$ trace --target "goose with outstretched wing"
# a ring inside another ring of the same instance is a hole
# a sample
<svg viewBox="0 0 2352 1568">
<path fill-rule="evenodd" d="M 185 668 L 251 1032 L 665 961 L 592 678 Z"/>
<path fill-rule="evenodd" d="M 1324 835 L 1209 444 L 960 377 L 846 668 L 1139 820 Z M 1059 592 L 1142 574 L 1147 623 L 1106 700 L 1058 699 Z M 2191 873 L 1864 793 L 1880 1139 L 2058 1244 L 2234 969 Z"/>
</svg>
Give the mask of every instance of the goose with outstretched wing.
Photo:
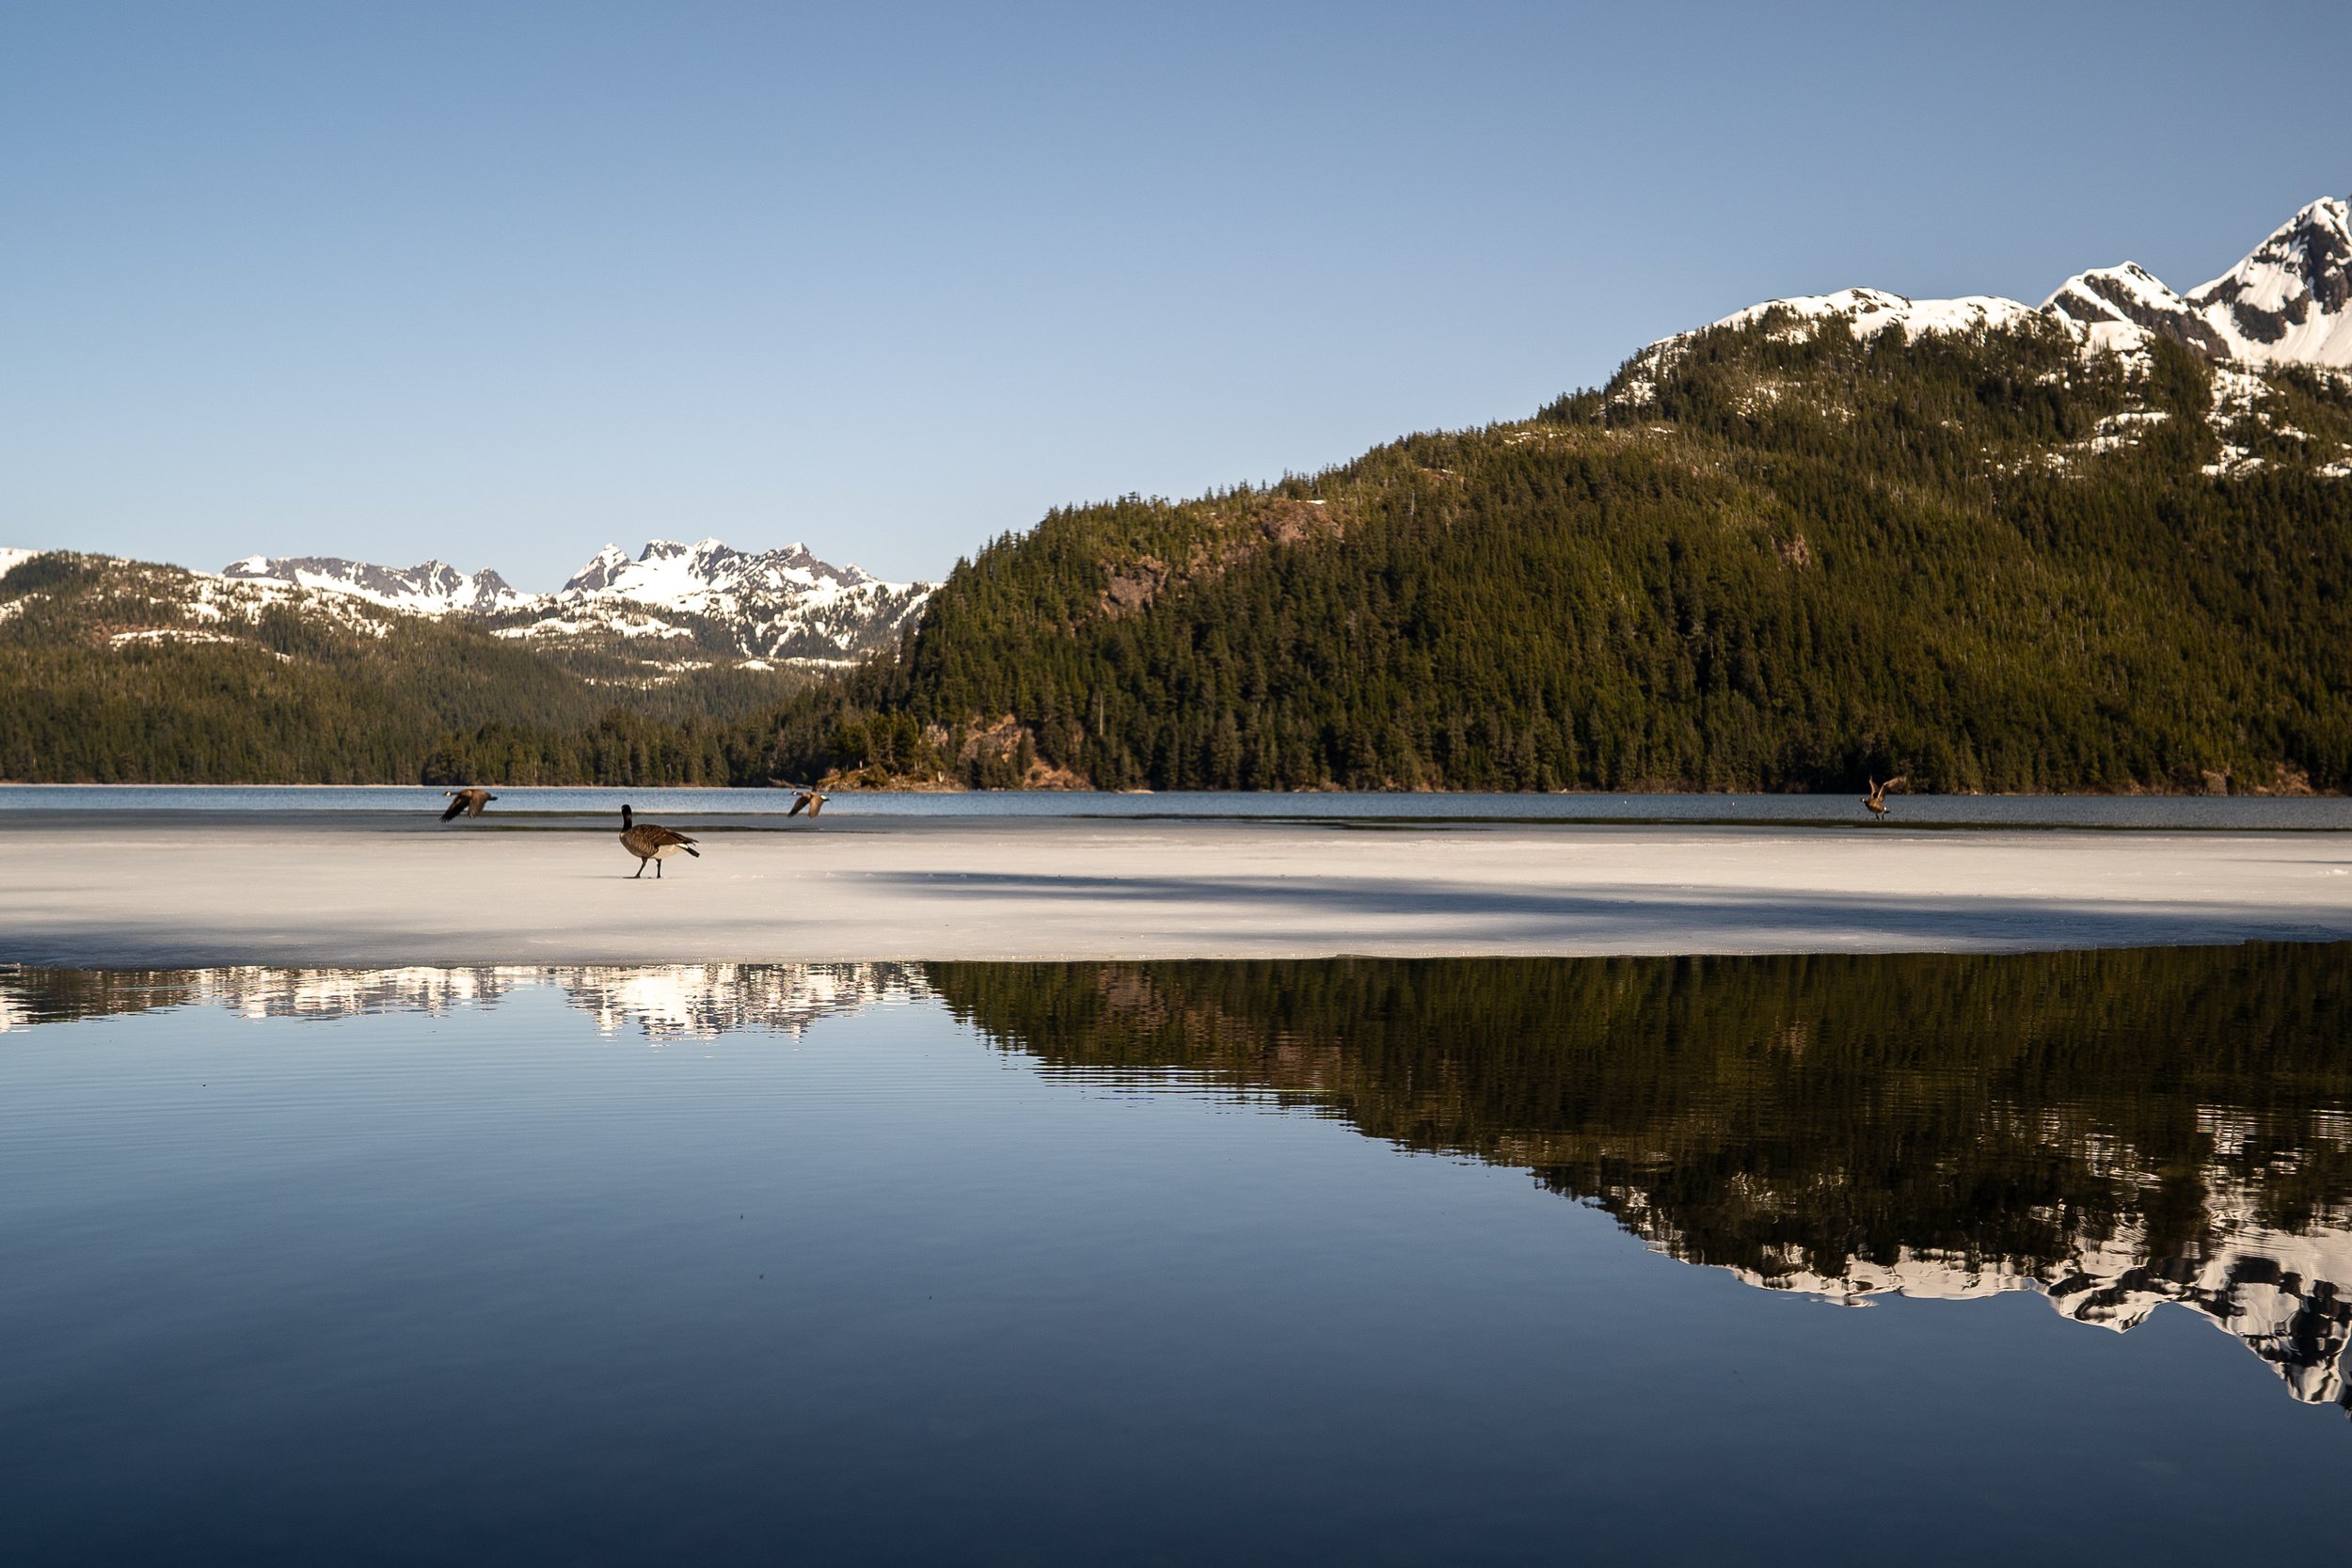
<svg viewBox="0 0 2352 1568">
<path fill-rule="evenodd" d="M 479 786 L 444 791 L 445 795 L 451 798 L 450 804 L 441 815 L 440 820 L 445 822 L 454 819 L 462 814 L 469 817 L 480 817 L 488 803 L 498 799 L 496 795 Z"/>
</svg>

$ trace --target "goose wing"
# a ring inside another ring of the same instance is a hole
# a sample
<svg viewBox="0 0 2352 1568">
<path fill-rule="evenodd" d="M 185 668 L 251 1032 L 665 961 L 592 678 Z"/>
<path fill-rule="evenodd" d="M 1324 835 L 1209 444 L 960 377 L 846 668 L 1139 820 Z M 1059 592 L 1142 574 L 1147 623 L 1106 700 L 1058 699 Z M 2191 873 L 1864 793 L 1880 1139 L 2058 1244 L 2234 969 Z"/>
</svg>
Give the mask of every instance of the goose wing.
<svg viewBox="0 0 2352 1568">
<path fill-rule="evenodd" d="M 1907 774 L 1891 778 L 1878 787 L 1882 794 L 1886 790 L 1907 784 Z"/>
<path fill-rule="evenodd" d="M 799 815 L 803 810 L 810 805 L 811 798 L 805 791 L 798 796 L 787 815 L 790 816 Z"/>
<path fill-rule="evenodd" d="M 468 802 L 457 791 L 447 792 L 452 797 L 448 807 L 440 816 L 439 820 L 446 822 L 454 818 L 466 810 Z"/>
</svg>

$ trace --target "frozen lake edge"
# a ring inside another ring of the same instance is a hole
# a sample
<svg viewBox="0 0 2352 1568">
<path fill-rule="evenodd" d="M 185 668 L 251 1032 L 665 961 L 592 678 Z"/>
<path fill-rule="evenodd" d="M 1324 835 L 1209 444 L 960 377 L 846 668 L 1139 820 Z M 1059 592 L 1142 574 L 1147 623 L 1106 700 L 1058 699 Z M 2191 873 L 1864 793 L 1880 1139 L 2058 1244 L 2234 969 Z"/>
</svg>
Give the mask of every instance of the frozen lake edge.
<svg viewBox="0 0 2352 1568">
<path fill-rule="evenodd" d="M 706 851 L 638 880 L 609 820 L 497 812 L 480 820 L 442 825 L 420 815 L 38 811 L 7 818 L 8 876 L 0 885 L 0 961 L 96 968 L 243 964 L 342 966 L 969 959 L 1191 958 L 1984 951 L 2352 939 L 2352 832 L 1941 831 L 1894 822 L 1848 828 L 1454 822 L 826 816 L 822 821 L 675 816 Z"/>
</svg>

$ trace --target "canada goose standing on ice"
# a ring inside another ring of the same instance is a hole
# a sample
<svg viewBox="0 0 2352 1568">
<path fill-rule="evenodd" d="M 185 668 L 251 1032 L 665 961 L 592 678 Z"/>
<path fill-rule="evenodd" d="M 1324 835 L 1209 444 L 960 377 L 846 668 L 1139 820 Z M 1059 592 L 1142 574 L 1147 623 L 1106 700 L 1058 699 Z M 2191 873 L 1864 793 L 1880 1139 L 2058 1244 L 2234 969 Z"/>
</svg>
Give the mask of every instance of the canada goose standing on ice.
<svg viewBox="0 0 2352 1568">
<path fill-rule="evenodd" d="M 640 865 L 632 879 L 642 877 L 644 865 L 650 862 L 656 865 L 658 880 L 661 876 L 660 861 L 680 852 L 699 858 L 694 839 L 660 825 L 635 822 L 631 808 L 626 804 L 622 805 L 623 830 L 619 836 L 623 847 L 640 860 Z"/>
<path fill-rule="evenodd" d="M 445 791 L 445 795 L 451 798 L 451 802 L 439 818 L 445 822 L 455 818 L 462 813 L 469 817 L 479 817 L 491 800 L 499 798 L 485 789 L 477 786 Z"/>
<path fill-rule="evenodd" d="M 819 816 L 829 797 L 823 793 L 812 787 L 800 790 L 794 804 L 787 813 L 787 816 L 796 816 L 805 807 L 813 819 Z"/>
<path fill-rule="evenodd" d="M 1861 802 L 1877 817 L 1883 817 L 1889 810 L 1883 798 L 1888 789 L 1907 784 L 1907 776 L 1897 776 L 1882 783 L 1874 783 L 1866 775 L 1866 794 Z"/>
</svg>

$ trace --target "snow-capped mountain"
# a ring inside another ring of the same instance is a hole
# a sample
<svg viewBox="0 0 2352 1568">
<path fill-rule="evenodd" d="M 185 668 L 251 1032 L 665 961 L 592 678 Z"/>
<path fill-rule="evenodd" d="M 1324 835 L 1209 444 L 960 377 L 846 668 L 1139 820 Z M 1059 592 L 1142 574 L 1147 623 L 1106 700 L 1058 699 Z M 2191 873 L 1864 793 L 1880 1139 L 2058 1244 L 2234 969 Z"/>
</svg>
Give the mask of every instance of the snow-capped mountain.
<svg viewBox="0 0 2352 1568">
<path fill-rule="evenodd" d="M 2186 300 L 2135 262 L 2076 274 L 2060 286 L 2043 304 L 2041 310 L 2082 331 L 2102 347 L 2130 347 L 2141 332 L 2154 331 L 2171 337 L 2213 357 L 2230 357 L 2231 343 L 2198 315 Z"/>
<path fill-rule="evenodd" d="M 2352 211 L 2344 200 L 2328 198 L 2306 206 L 2231 271 L 2182 296 L 2134 262 L 2081 274 L 2070 279 L 2044 303 L 2042 310 L 2084 327 L 2124 321 L 2182 341 L 2211 356 L 2257 366 L 2299 363 L 2336 369 L 2352 368 Z"/>
<path fill-rule="evenodd" d="M 689 546 L 655 537 L 633 561 L 617 546 L 605 546 L 561 588 L 532 604 L 532 619 L 499 629 L 500 637 L 570 637 L 613 635 L 640 640 L 687 640 L 699 634 L 695 623 L 718 628 L 738 655 L 806 663 L 849 663 L 894 641 L 931 597 L 930 583 L 885 583 L 862 566 L 832 566 L 797 542 L 779 550 L 740 550 L 708 537 Z"/>
<path fill-rule="evenodd" d="M 739 652 L 756 657 L 826 661 L 851 659 L 893 641 L 930 597 L 930 584 L 886 582 L 854 565 L 830 565 L 798 541 L 778 550 L 747 553 L 707 537 L 693 544 L 650 540 L 634 561 L 616 546 L 606 546 L 546 602 L 538 619 L 502 634 L 534 636 L 571 633 L 598 624 L 635 627 L 630 636 L 661 635 L 646 628 L 665 612 L 716 622 L 728 630 Z"/>
<path fill-rule="evenodd" d="M 1776 319 L 1795 329 L 1832 318 L 1843 319 L 1859 338 L 1899 327 L 1907 337 L 2021 325 L 2039 318 L 2057 323 L 2093 347 L 2130 353 L 2153 332 L 2174 339 L 2210 356 L 2257 366 L 2296 363 L 2352 370 L 2352 207 L 2340 198 L 2310 202 L 2228 273 L 2181 295 L 2135 261 L 2094 269 L 2069 277 L 2038 309 L 1999 295 L 1921 300 L 1869 288 L 1766 301 L 1712 323 L 1714 328 L 1740 328 Z M 1645 355 L 1667 353 L 1694 335 L 1685 333 L 1653 345 Z"/>
<path fill-rule="evenodd" d="M 226 565 L 219 574 L 228 578 L 281 582 L 294 586 L 352 594 L 398 611 L 436 616 L 460 612 L 485 614 L 522 605 L 527 599 L 494 571 L 486 569 L 469 575 L 435 559 L 404 569 L 337 558 L 315 557 L 276 558 L 255 555 Z"/>
<path fill-rule="evenodd" d="M 854 565 L 833 566 L 798 542 L 778 550 L 749 553 L 706 538 L 691 545 L 655 539 L 633 560 L 616 546 L 607 546 L 553 594 L 523 594 L 488 568 L 468 576 L 437 560 L 402 569 L 334 558 L 247 558 L 224 567 L 221 577 L 346 594 L 404 613 L 430 616 L 469 615 L 492 618 L 501 637 L 544 641 L 581 639 L 707 646 L 750 659 L 848 663 L 893 641 L 930 597 L 931 584 L 886 582 Z"/>
<path fill-rule="evenodd" d="M 735 549 L 715 539 L 706 538 L 691 546 L 668 541 L 649 541 L 634 562 L 617 546 L 607 545 L 556 595 L 566 600 L 610 597 L 707 614 L 745 594 L 835 594 L 879 584 L 879 580 L 857 566 L 834 567 L 816 558 L 802 542 L 756 554 Z"/>
<path fill-rule="evenodd" d="M 2252 363 L 2303 363 L 2340 369 L 2352 368 L 2352 210 L 2344 199 L 2326 198 L 2305 207 L 2230 272 L 2192 292 L 2187 297 L 2200 315 L 2231 345 L 2231 356 Z"/>
<path fill-rule="evenodd" d="M 1626 411 L 1645 410 L 1705 332 L 1753 331 L 1781 341 L 1808 341 L 1834 321 L 1863 341 L 1895 330 L 1904 341 L 1926 336 L 2050 330 L 2064 332 L 2089 356 L 2114 355 L 2130 376 L 2145 379 L 2157 339 L 2176 341 L 2214 362 L 2209 425 L 2220 438 L 2218 460 L 2204 466 L 2209 476 L 2240 477 L 2297 458 L 2323 479 L 2352 479 L 2352 444 L 2316 440 L 2283 413 L 2270 372 L 2298 365 L 2339 376 L 2352 371 L 2352 204 L 2330 197 L 2309 204 L 2223 276 L 2182 295 L 2135 261 L 2093 269 L 2070 277 L 2038 308 L 1996 295 L 1919 300 L 1868 287 L 1764 301 L 1709 325 L 1654 342 L 1630 358 L 1608 389 L 1608 405 Z M 2171 415 L 2136 402 L 2106 417 L 2090 438 L 2041 456 L 2047 467 L 2138 445 L 2149 429 Z M 1750 407 L 1776 400 L 1776 385 L 1753 388 Z"/>
</svg>

